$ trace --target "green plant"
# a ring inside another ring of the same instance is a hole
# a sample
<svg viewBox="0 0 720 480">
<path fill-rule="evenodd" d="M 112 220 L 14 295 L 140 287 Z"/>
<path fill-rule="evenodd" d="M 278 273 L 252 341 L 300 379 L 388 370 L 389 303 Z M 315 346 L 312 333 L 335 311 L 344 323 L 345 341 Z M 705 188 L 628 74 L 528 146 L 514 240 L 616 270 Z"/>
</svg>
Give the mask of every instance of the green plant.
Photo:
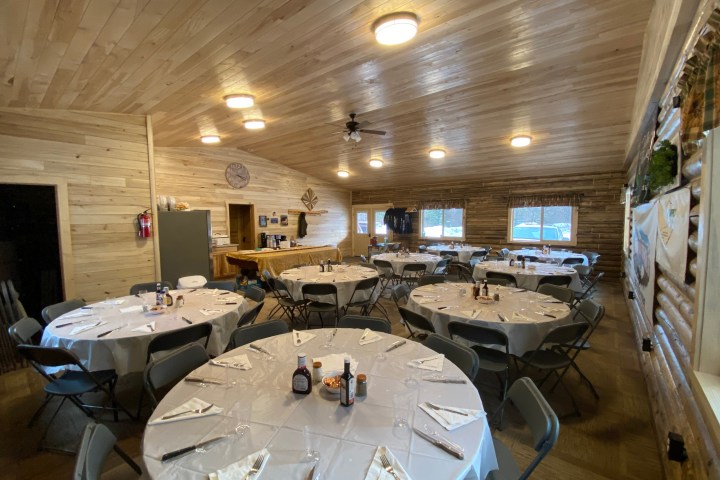
<svg viewBox="0 0 720 480">
<path fill-rule="evenodd" d="M 649 187 L 652 192 L 656 192 L 663 187 L 672 183 L 677 173 L 677 147 L 667 140 L 663 140 L 658 147 L 652 154 L 649 165 Z"/>
</svg>

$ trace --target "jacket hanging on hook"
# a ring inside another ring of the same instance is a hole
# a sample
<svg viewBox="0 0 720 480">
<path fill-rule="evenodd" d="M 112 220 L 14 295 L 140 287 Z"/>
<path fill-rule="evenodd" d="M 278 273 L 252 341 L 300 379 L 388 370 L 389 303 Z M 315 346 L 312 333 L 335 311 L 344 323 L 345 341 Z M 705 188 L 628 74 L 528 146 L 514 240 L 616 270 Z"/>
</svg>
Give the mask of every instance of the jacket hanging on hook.
<svg viewBox="0 0 720 480">
<path fill-rule="evenodd" d="M 407 213 L 405 208 L 391 208 L 386 211 L 384 219 L 384 224 L 392 231 L 399 234 L 408 234 L 412 233 L 412 222 L 409 214 Z"/>
<path fill-rule="evenodd" d="M 307 234 L 307 227 L 306 214 L 303 212 L 299 214 L 298 225 L 298 238 L 302 238 L 306 236 Z"/>
</svg>

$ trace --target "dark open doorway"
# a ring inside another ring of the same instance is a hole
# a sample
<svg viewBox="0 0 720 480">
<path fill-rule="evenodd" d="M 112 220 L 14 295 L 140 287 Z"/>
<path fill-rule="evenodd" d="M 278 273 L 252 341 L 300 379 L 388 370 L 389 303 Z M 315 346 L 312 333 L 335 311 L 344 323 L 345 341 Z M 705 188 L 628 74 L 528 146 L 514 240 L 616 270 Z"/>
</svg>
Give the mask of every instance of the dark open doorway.
<svg viewBox="0 0 720 480">
<path fill-rule="evenodd" d="M 254 226 L 254 206 L 246 204 L 228 204 L 229 229 L 230 243 L 238 245 L 238 250 L 255 249 Z"/>
<path fill-rule="evenodd" d="M 3 207 L 0 211 L 0 279 L 11 279 L 29 316 L 39 319 L 41 310 L 45 306 L 62 301 L 63 293 L 58 232 L 56 196 L 55 187 L 49 186 L 10 184 L 0 184 L 0 203 Z"/>
</svg>

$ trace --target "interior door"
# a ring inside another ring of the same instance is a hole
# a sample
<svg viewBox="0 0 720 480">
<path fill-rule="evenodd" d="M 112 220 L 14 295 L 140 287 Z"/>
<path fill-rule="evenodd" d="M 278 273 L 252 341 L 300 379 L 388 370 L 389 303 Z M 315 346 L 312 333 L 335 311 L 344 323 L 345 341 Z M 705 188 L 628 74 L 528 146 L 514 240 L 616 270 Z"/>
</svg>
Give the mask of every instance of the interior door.
<svg viewBox="0 0 720 480">
<path fill-rule="evenodd" d="M 383 222 L 385 213 L 388 208 L 392 208 L 392 204 L 382 204 L 378 205 L 357 205 L 353 206 L 353 256 L 367 255 L 371 237 L 376 236 L 379 243 L 392 240 L 392 232 L 388 232 L 386 227 Z"/>
</svg>

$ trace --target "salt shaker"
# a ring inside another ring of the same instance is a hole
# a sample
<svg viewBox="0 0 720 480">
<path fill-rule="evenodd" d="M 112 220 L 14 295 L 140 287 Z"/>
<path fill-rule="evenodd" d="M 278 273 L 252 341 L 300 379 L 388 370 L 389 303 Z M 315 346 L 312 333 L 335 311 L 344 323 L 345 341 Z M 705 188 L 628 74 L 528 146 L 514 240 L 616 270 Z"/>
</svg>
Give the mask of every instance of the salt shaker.
<svg viewBox="0 0 720 480">
<path fill-rule="evenodd" d="M 319 361 L 315 361 L 314 363 L 313 361 L 313 366 L 312 377 L 313 383 L 318 383 L 322 380 L 323 374 L 322 367 L 322 363 Z"/>
<path fill-rule="evenodd" d="M 179 308 L 183 306 L 184 304 L 184 299 L 183 295 L 178 295 L 178 296 L 175 301 L 176 306 Z"/>
</svg>

